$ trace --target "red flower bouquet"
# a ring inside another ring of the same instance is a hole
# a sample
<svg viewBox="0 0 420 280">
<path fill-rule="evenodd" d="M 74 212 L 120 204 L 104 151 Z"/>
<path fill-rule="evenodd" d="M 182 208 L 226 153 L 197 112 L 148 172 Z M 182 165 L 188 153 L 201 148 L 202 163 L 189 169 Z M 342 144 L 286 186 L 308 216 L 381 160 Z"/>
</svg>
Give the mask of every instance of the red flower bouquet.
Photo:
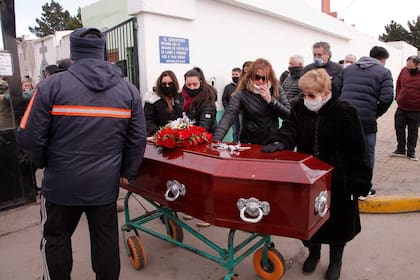
<svg viewBox="0 0 420 280">
<path fill-rule="evenodd" d="M 160 129 L 154 136 L 154 141 L 156 146 L 166 148 L 172 149 L 177 147 L 188 148 L 202 143 L 206 143 L 211 142 L 212 134 L 208 133 L 204 127 L 196 126 L 184 115 L 184 117 L 170 122 L 165 126 Z"/>
</svg>

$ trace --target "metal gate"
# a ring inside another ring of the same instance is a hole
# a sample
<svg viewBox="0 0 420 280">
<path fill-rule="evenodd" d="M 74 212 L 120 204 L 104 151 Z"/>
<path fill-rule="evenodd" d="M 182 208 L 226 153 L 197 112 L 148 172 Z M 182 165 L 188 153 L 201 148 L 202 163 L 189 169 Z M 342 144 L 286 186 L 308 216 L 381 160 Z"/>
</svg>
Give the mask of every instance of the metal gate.
<svg viewBox="0 0 420 280">
<path fill-rule="evenodd" d="M 125 79 L 130 82 L 139 89 L 139 72 L 137 31 L 138 27 L 136 18 L 131 18 L 105 31 L 106 37 L 106 52 L 105 56 L 107 61 L 111 62 L 119 66 Z"/>
</svg>

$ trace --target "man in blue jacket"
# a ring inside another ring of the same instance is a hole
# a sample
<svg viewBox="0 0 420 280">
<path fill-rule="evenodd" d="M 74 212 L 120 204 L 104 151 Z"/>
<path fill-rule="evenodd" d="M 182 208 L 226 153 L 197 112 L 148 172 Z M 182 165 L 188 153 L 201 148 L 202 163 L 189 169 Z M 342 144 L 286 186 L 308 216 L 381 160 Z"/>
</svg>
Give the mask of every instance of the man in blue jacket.
<svg viewBox="0 0 420 280">
<path fill-rule="evenodd" d="M 341 90 L 341 99 L 349 101 L 357 110 L 364 130 L 364 134 L 367 145 L 372 169 L 373 169 L 375 160 L 375 153 L 377 126 L 377 119 L 387 111 L 392 103 L 393 99 L 393 79 L 390 70 L 384 67 L 385 63 L 389 56 L 388 52 L 385 48 L 378 46 L 374 46 L 370 51 L 369 57 L 362 57 L 355 63 L 345 68 L 334 82 L 334 88 L 340 92 Z M 371 189 L 368 197 L 376 194 L 376 189 Z M 359 197 L 359 199 L 366 199 L 367 197 Z"/>
<path fill-rule="evenodd" d="M 104 60 L 105 35 L 96 29 L 79 28 L 70 34 L 71 58 L 74 62 L 67 71 L 60 72 L 41 82 L 37 88 L 22 118 L 17 134 L 17 142 L 39 168 L 45 168 L 41 191 L 41 221 L 42 229 L 41 250 L 44 272 L 43 279 L 70 279 L 72 264 L 71 237 L 76 228 L 82 213 L 86 214 L 90 230 L 92 267 L 96 274 L 96 279 L 119 279 L 120 266 L 116 204 L 119 186 L 124 185 L 137 174 L 138 168 L 144 154 L 146 139 L 146 128 L 143 110 L 138 90 L 122 78 L 119 68 Z"/>
</svg>

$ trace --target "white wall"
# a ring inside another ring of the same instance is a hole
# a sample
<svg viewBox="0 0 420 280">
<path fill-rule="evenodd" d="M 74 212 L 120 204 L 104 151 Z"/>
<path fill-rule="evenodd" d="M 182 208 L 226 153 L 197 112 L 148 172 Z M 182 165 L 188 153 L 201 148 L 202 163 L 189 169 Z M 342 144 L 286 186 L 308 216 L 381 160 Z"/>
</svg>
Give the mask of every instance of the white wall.
<svg viewBox="0 0 420 280">
<path fill-rule="evenodd" d="M 137 17 L 139 25 L 138 35 L 139 41 L 140 79 L 140 93 L 144 94 L 152 89 L 158 76 L 163 70 L 170 69 L 176 73 L 181 85 L 183 84 L 183 74 L 195 65 L 202 68 L 208 80 L 211 76 L 216 78 L 215 86 L 218 90 L 220 104 L 223 87 L 230 82 L 231 69 L 236 66 L 241 67 L 243 62 L 261 57 L 268 59 L 272 64 L 278 77 L 287 67 L 289 57 L 296 53 L 304 55 L 306 65 L 312 61 L 312 44 L 318 41 L 328 41 L 332 47 L 332 60 L 337 61 L 344 58 L 347 53 L 354 53 L 358 58 L 368 55 L 371 47 L 378 45 L 386 47 L 391 55 L 387 63 L 396 78 L 402 66 L 400 57 L 407 57 L 406 52 L 412 52 L 414 47 L 400 48 L 380 42 L 374 38 L 357 31 L 350 25 L 313 9 L 305 4 L 304 0 L 286 0 L 282 1 L 272 0 L 259 1 L 249 0 L 141 0 L 128 0 L 128 14 Z M 190 64 L 161 64 L 159 60 L 159 36 L 179 37 L 189 39 L 190 57 Z"/>
<path fill-rule="evenodd" d="M 56 64 L 59 60 L 70 57 L 69 38 L 69 34 L 73 31 L 60 31 L 48 36 L 34 40 L 24 37 L 22 42 L 17 45 L 19 60 L 19 65 L 22 78 L 27 75 L 33 79 L 34 84 L 37 84 L 42 78 L 42 72 L 47 65 Z"/>
</svg>

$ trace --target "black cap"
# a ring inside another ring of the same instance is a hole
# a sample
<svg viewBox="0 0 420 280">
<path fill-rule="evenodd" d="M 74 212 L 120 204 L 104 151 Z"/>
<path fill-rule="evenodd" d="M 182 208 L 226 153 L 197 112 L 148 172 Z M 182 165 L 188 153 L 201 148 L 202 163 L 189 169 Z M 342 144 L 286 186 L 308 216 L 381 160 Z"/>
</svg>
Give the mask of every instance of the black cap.
<svg viewBox="0 0 420 280">
<path fill-rule="evenodd" d="M 88 58 L 99 59 L 104 59 L 105 38 L 104 34 L 95 28 L 80 28 L 73 31 L 70 35 L 70 45 L 71 59 L 76 61 L 82 59 Z"/>
</svg>

